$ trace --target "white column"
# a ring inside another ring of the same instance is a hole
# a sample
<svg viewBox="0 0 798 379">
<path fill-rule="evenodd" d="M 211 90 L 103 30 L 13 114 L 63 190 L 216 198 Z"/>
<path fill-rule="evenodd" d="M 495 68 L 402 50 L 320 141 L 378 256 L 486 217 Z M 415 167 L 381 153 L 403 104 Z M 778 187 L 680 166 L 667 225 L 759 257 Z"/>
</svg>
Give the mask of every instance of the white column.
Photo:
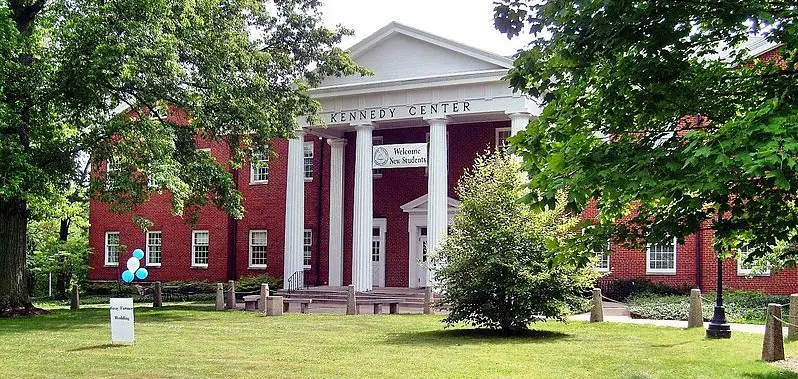
<svg viewBox="0 0 798 379">
<path fill-rule="evenodd" d="M 511 120 L 511 135 L 513 136 L 517 135 L 519 131 L 525 130 L 530 120 L 530 114 L 525 112 L 516 112 L 508 114 Z"/>
<path fill-rule="evenodd" d="M 303 258 L 304 201 L 304 180 L 303 176 L 304 166 L 303 157 L 304 131 L 296 131 L 296 137 L 288 140 L 288 161 L 286 195 L 285 237 L 284 246 L 284 287 L 288 287 L 288 279 L 297 272 L 304 269 Z M 297 283 L 302 287 L 305 283 Z"/>
<path fill-rule="evenodd" d="M 448 217 L 447 212 L 448 184 L 448 157 L 447 134 L 446 130 L 447 122 L 445 118 L 428 119 L 430 126 L 428 169 L 428 211 L 427 215 L 428 247 L 428 253 L 433 254 L 438 250 L 447 232 Z M 434 273 L 430 266 L 428 269 L 426 286 L 431 286 Z"/>
<path fill-rule="evenodd" d="M 329 261 L 329 274 L 328 285 L 333 286 L 342 286 L 343 268 L 343 205 L 344 197 L 343 186 L 344 148 L 347 141 L 344 139 L 328 139 L 327 142 L 331 147 L 330 162 L 330 193 L 329 216 L 329 249 L 328 253 Z"/>
<path fill-rule="evenodd" d="M 372 168 L 372 134 L 373 126 L 369 123 L 367 124 L 354 125 L 356 129 L 356 151 L 354 197 L 353 238 L 352 281 L 357 291 L 369 291 L 373 289 L 372 274 L 371 245 L 373 222 L 373 200 L 372 183 L 373 179 Z"/>
</svg>

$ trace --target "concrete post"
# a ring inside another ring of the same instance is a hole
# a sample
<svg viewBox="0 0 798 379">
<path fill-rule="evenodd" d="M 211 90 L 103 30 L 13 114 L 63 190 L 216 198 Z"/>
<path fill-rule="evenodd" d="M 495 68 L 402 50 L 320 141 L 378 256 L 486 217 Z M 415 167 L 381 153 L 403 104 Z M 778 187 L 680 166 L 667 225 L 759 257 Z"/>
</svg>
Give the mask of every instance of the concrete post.
<svg viewBox="0 0 798 379">
<path fill-rule="evenodd" d="M 761 360 L 765 362 L 772 362 L 786 359 L 785 358 L 782 330 L 782 322 L 775 318 L 781 318 L 781 306 L 778 304 L 774 304 L 770 303 L 768 307 L 764 338 L 762 352 L 762 356 Z"/>
<path fill-rule="evenodd" d="M 70 310 L 76 310 L 80 309 L 79 290 L 79 288 L 77 284 L 73 284 L 71 294 Z"/>
<path fill-rule="evenodd" d="M 154 284 L 153 291 L 153 308 L 158 308 L 162 307 L 163 303 L 162 296 L 162 285 L 160 281 L 156 281 Z"/>
<path fill-rule="evenodd" d="M 603 322 L 603 309 L 601 292 L 601 288 L 594 288 L 593 291 L 592 305 L 590 319 L 590 323 L 597 322 Z"/>
<path fill-rule="evenodd" d="M 427 286 L 425 292 L 425 296 L 423 308 L 423 313 L 429 315 L 434 314 L 433 304 L 433 294 L 432 287 Z"/>
<path fill-rule="evenodd" d="M 789 315 L 788 336 L 788 340 L 794 340 L 798 339 L 798 329 L 792 325 L 798 322 L 798 294 L 790 294 L 789 311 Z"/>
<path fill-rule="evenodd" d="M 266 301 L 266 316 L 283 316 L 283 296 L 267 296 Z"/>
<path fill-rule="evenodd" d="M 235 293 L 235 281 L 233 280 L 229 280 L 228 283 L 228 290 L 226 306 L 229 309 L 235 309 L 236 304 Z"/>
<path fill-rule="evenodd" d="M 688 328 L 703 327 L 703 318 L 701 298 L 701 293 L 700 289 L 692 289 L 690 296 L 690 306 L 688 316 Z"/>
<path fill-rule="evenodd" d="M 358 314 L 357 310 L 357 306 L 355 290 L 355 285 L 349 284 L 347 291 L 347 300 L 346 315 L 354 315 Z"/>
<path fill-rule="evenodd" d="M 269 295 L 269 288 L 268 284 L 262 282 L 261 286 L 259 302 L 259 309 L 258 309 L 260 313 L 265 313 L 266 311 L 266 304 L 267 298 Z"/>
<path fill-rule="evenodd" d="M 224 295 L 224 287 L 223 283 L 217 283 L 216 300 L 216 304 L 215 308 L 217 311 L 224 310 L 225 306 Z"/>
</svg>

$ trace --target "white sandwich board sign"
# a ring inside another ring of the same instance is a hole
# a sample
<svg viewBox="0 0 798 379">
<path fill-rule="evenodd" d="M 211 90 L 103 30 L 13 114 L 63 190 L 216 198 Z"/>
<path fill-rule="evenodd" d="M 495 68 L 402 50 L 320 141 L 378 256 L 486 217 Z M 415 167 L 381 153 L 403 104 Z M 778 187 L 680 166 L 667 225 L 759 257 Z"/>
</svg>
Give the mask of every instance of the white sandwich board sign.
<svg viewBox="0 0 798 379">
<path fill-rule="evenodd" d="M 133 298 L 111 298 L 110 303 L 111 333 L 112 343 L 131 344 L 134 342 L 134 321 Z"/>
</svg>

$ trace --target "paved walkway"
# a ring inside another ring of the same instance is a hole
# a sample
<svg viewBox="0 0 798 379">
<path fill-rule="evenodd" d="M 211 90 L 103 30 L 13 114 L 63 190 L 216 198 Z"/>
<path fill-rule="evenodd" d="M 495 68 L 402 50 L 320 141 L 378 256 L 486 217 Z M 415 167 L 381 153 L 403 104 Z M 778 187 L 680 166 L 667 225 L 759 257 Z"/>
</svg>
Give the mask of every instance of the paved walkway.
<svg viewBox="0 0 798 379">
<path fill-rule="evenodd" d="M 669 320 L 636 319 L 626 316 L 604 316 L 604 322 L 611 322 L 635 324 L 640 324 L 671 327 L 680 328 L 687 328 L 687 321 Z M 739 324 L 731 323 L 730 325 L 732 331 L 758 334 L 764 334 L 765 330 L 765 325 L 745 324 Z M 571 320 L 578 321 L 589 321 L 590 317 L 589 313 L 572 316 Z M 785 337 L 787 334 L 787 329 L 786 327 L 782 329 Z M 710 323 L 704 321 L 704 328 Z"/>
</svg>

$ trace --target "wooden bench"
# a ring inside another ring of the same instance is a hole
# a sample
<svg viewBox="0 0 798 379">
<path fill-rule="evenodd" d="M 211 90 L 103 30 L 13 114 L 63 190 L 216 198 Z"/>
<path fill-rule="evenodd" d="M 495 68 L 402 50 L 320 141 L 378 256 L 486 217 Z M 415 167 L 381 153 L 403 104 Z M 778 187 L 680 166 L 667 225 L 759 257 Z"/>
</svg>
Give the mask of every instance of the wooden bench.
<svg viewBox="0 0 798 379">
<path fill-rule="evenodd" d="M 361 305 L 373 305 L 373 314 L 382 314 L 382 306 L 386 303 L 389 307 L 389 314 L 398 314 L 398 307 L 401 300 L 397 299 L 357 299 L 357 308 L 358 314 L 362 314 L 361 309 Z"/>
<path fill-rule="evenodd" d="M 258 311 L 259 309 L 259 305 L 260 295 L 245 295 L 247 296 L 243 296 L 243 298 L 245 305 L 245 310 L 254 311 Z"/>
<path fill-rule="evenodd" d="M 310 303 L 312 303 L 312 299 L 288 298 L 284 298 L 283 303 L 283 310 L 285 313 L 289 312 L 291 302 L 292 303 L 296 303 L 300 304 L 300 313 L 306 314 Z"/>
</svg>

